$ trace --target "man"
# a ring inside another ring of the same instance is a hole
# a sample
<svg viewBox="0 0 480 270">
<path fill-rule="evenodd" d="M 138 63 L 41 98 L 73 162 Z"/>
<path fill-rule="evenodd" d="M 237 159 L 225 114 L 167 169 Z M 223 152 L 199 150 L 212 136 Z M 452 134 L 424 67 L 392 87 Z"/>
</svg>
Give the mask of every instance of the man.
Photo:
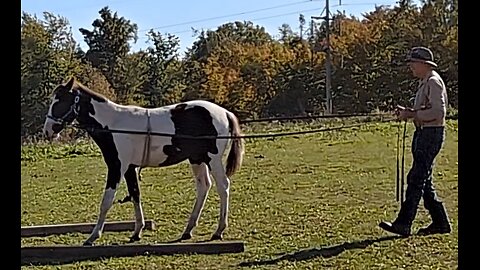
<svg viewBox="0 0 480 270">
<path fill-rule="evenodd" d="M 420 200 L 423 195 L 424 205 L 432 219 L 432 223 L 427 227 L 419 230 L 418 234 L 450 233 L 451 228 L 445 208 L 437 196 L 432 181 L 432 173 L 434 160 L 442 147 L 444 140 L 444 131 L 446 111 L 448 101 L 445 85 L 438 73 L 432 69 L 438 65 L 434 62 L 433 55 L 430 49 L 423 47 L 414 47 L 410 52 L 407 60 L 413 75 L 419 79 L 419 86 L 417 91 L 413 108 L 397 107 L 398 120 L 405 121 L 412 118 L 416 128 L 414 134 L 412 144 L 413 164 L 407 176 L 407 187 L 405 199 L 394 223 L 382 222 L 378 226 L 387 231 L 404 236 L 411 235 L 411 227 L 416 215 Z"/>
</svg>

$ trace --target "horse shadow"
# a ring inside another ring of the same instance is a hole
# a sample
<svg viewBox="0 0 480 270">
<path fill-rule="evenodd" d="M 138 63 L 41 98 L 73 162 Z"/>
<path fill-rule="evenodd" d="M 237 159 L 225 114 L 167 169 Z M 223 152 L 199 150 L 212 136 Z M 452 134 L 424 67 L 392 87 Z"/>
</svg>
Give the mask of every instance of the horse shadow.
<svg viewBox="0 0 480 270">
<path fill-rule="evenodd" d="M 318 257 L 327 258 L 337 256 L 343 252 L 347 250 L 358 249 L 364 249 L 373 244 L 379 242 L 403 238 L 405 238 L 401 236 L 388 236 L 375 239 L 368 239 L 359 241 L 347 242 L 338 245 L 316 248 L 317 247 L 304 249 L 293 253 L 288 254 L 284 254 L 276 258 L 254 261 L 246 262 L 242 262 L 237 266 L 242 267 L 247 267 L 263 265 L 268 265 L 275 264 L 281 261 L 301 261 L 313 259 Z"/>
</svg>

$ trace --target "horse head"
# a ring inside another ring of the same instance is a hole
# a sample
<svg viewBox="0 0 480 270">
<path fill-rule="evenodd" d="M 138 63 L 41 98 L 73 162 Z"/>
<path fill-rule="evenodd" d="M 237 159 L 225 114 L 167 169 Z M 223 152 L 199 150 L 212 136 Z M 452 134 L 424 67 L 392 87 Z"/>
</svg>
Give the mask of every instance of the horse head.
<svg viewBox="0 0 480 270">
<path fill-rule="evenodd" d="M 49 107 L 43 129 L 43 134 L 50 139 L 58 137 L 60 132 L 69 124 L 70 124 L 79 116 L 81 93 L 75 86 L 75 81 L 73 77 L 66 83 L 59 85 L 56 88 L 53 92 L 52 101 Z"/>
</svg>

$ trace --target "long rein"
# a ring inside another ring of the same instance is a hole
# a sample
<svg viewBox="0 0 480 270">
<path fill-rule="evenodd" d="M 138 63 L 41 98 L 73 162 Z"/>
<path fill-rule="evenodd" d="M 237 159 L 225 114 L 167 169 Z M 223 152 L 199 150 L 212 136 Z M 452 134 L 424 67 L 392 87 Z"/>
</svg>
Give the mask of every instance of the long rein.
<svg viewBox="0 0 480 270">
<path fill-rule="evenodd" d="M 149 154 L 148 150 L 151 136 L 160 136 L 176 138 L 191 139 L 238 139 L 261 138 L 266 138 L 286 136 L 306 134 L 337 130 L 361 126 L 366 123 L 360 123 L 348 125 L 344 125 L 337 127 L 331 127 L 302 131 L 285 132 L 281 133 L 244 135 L 238 136 L 218 136 L 212 135 L 196 136 L 181 134 L 174 134 L 159 132 L 155 132 L 151 131 L 150 120 L 150 114 L 148 109 L 146 109 L 147 121 L 147 131 L 124 130 L 105 128 L 101 128 L 79 124 L 72 124 L 72 126 L 93 133 L 100 132 L 126 134 L 148 135 L 144 147 L 144 153 L 142 161 L 142 165 L 148 161 Z M 399 121 L 397 132 L 397 144 L 396 167 L 396 200 L 400 202 L 400 205 L 404 200 L 404 183 L 405 144 L 407 121 L 404 121 L 402 144 L 402 149 L 401 174 L 400 171 L 399 157 L 400 147 L 400 128 L 401 124 Z M 81 94 L 78 91 L 74 98 L 74 102 L 64 116 L 57 118 L 50 115 L 46 116 L 65 127 L 67 123 L 66 120 L 73 112 L 75 120 L 79 114 L 79 103 Z M 264 121 L 271 120 L 269 119 L 261 119 Z"/>
<path fill-rule="evenodd" d="M 234 136 L 225 136 L 207 135 L 195 136 L 184 134 L 175 134 L 151 131 L 149 110 L 146 108 L 147 122 L 147 131 L 129 130 L 124 130 L 105 128 L 101 128 L 79 124 L 72 124 L 72 126 L 92 133 L 103 132 L 109 133 L 128 134 L 155 136 L 189 139 L 241 139 L 262 138 L 266 138 L 286 136 L 306 134 L 316 133 L 320 132 L 338 130 L 342 129 L 362 126 L 366 122 L 347 125 L 343 125 L 336 127 L 329 127 L 303 131 L 299 131 L 264 134 L 258 134 Z M 48 114 L 47 117 L 53 120 L 64 127 L 67 125 L 66 118 L 73 113 L 75 119 L 78 117 L 80 108 L 80 99 L 81 93 L 77 91 L 74 98 L 74 102 L 71 106 L 69 111 L 63 116 L 59 118 L 56 118 Z M 263 122 L 281 119 L 283 118 L 269 118 L 265 119 L 249 120 L 245 122 Z M 306 117 L 296 117 L 299 119 L 306 119 Z M 365 114 L 359 114 L 359 116 L 365 116 Z M 312 119 L 319 117 L 308 117 Z M 347 116 L 354 116 L 353 113 Z M 392 120 L 387 120 L 384 122 L 391 121 Z M 329 118 L 333 116 L 326 116 Z"/>
</svg>

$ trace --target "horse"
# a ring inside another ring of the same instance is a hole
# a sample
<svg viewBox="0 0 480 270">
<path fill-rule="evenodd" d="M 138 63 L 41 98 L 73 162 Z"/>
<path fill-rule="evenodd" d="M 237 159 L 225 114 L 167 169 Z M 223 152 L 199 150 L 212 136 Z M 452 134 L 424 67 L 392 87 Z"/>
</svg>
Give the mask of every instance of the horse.
<svg viewBox="0 0 480 270">
<path fill-rule="evenodd" d="M 244 152 L 244 143 L 238 118 L 231 112 L 212 102 L 201 100 L 193 100 L 155 108 L 147 108 L 131 105 L 121 105 L 86 87 L 72 77 L 66 83 L 57 85 L 52 94 L 52 100 L 47 113 L 42 133 L 50 140 L 57 138 L 65 127 L 76 120 L 79 128 L 84 128 L 99 148 L 107 168 L 106 182 L 96 225 L 88 238 L 82 245 L 93 245 L 94 241 L 101 237 L 107 214 L 114 201 L 116 191 L 122 179 L 125 179 L 129 195 L 122 201 L 133 201 L 135 217 L 135 227 L 129 242 L 139 241 L 145 224 L 141 201 L 139 183 L 141 169 L 145 167 L 166 167 L 188 160 L 196 183 L 196 198 L 194 206 L 182 235 L 177 241 L 186 240 L 192 238 L 192 230 L 196 227 L 210 189 L 212 184 L 210 174 L 212 173 L 220 199 L 220 214 L 217 228 L 210 240 L 222 240 L 224 231 L 228 224 L 230 177 L 241 168 Z M 225 167 L 222 158 L 230 146 Z"/>
</svg>

